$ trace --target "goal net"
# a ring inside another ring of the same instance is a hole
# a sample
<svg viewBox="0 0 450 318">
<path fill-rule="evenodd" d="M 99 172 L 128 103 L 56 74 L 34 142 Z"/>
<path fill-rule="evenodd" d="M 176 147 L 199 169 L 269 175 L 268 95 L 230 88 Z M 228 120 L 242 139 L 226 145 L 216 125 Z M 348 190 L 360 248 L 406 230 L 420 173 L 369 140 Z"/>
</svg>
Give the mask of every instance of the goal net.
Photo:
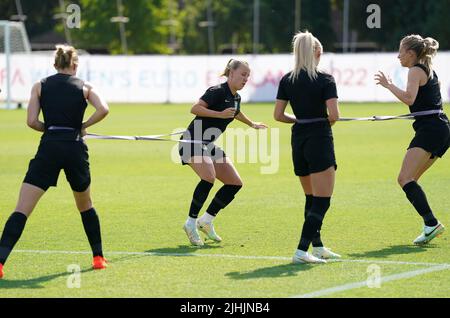
<svg viewBox="0 0 450 318">
<path fill-rule="evenodd" d="M 4 21 L 0 20 L 0 96 L 0 107 L 13 108 L 13 103 L 17 103 L 18 101 L 14 99 L 13 89 L 11 79 L 12 81 L 12 57 L 16 54 L 27 54 L 31 52 L 30 45 L 24 24 L 22 22 Z"/>
</svg>

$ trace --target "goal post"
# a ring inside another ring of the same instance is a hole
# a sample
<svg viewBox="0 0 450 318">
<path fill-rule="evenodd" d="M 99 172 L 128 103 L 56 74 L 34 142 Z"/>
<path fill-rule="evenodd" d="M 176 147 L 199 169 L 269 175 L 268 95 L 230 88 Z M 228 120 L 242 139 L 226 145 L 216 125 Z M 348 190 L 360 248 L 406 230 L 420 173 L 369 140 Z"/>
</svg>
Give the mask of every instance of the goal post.
<svg viewBox="0 0 450 318">
<path fill-rule="evenodd" d="M 18 53 L 30 53 L 31 51 L 30 44 L 23 21 L 21 22 L 0 20 L 0 56 L 4 55 L 4 69 L 0 69 L 0 71 L 4 74 L 0 81 L 1 85 L 0 100 L 0 104 L 3 103 L 7 109 L 13 108 L 13 99 L 11 77 L 11 59 L 13 54 Z"/>
</svg>

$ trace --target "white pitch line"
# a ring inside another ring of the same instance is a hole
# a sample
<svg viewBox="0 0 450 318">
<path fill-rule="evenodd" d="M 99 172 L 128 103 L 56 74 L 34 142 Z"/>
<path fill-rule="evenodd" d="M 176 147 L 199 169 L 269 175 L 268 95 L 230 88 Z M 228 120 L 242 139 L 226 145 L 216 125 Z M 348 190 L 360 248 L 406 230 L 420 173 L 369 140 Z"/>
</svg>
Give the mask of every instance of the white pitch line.
<svg viewBox="0 0 450 318">
<path fill-rule="evenodd" d="M 292 257 L 272 256 L 259 256 L 243 255 L 221 254 L 206 254 L 184 253 L 175 253 L 153 252 L 138 252 L 116 251 L 112 251 L 110 252 L 105 252 L 106 255 L 131 255 L 154 256 L 183 257 L 209 257 L 228 258 L 241 259 L 264 260 L 270 260 L 291 261 Z M 366 260 L 340 259 L 342 260 L 334 260 L 328 262 L 340 262 L 359 263 L 380 264 L 405 265 L 426 266 L 450 266 L 450 264 L 444 263 L 409 262 L 401 261 Z M 13 252 L 21 253 L 48 254 L 91 254 L 91 251 L 70 251 L 48 250 L 14 250 Z"/>
<path fill-rule="evenodd" d="M 367 287 L 367 281 L 358 282 L 346 284 L 309 293 L 300 295 L 293 296 L 290 298 L 311 298 L 325 296 L 341 292 L 364 287 Z M 450 266 L 446 264 L 442 265 L 422 269 L 386 276 L 381 278 L 381 283 L 384 283 L 413 277 L 433 272 L 439 271 L 446 270 L 450 269 Z"/>
</svg>

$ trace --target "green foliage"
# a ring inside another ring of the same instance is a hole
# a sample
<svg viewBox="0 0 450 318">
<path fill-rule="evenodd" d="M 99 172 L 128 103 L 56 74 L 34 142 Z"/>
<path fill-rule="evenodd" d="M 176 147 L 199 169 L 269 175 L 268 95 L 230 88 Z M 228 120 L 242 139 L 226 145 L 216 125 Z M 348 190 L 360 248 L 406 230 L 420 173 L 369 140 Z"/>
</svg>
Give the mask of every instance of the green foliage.
<svg viewBox="0 0 450 318">
<path fill-rule="evenodd" d="M 58 22 L 53 19 L 53 11 L 57 6 L 59 8 L 58 1 L 45 1 L 25 0 L 21 0 L 23 12 L 27 17 L 25 24 L 29 38 L 52 30 Z M 18 14 L 16 8 L 15 1 L 8 0 L 10 1 L 0 1 L 0 20 L 9 20 L 11 16 Z M 75 3 L 77 1 L 71 1 Z"/>
<path fill-rule="evenodd" d="M 441 0 L 427 1 L 421 0 L 417 1 L 403 0 L 360 0 L 358 1 L 351 1 L 350 14 L 351 28 L 357 31 L 359 35 L 359 41 L 375 41 L 381 49 L 388 51 L 397 50 L 400 41 L 403 36 L 410 34 L 419 34 L 425 37 L 430 36 L 436 39 L 440 42 L 441 49 L 450 49 L 450 19 L 448 19 L 448 12 L 450 12 L 450 2 L 446 0 Z M 380 5 L 381 11 L 381 29 L 369 29 L 366 25 L 366 20 L 369 14 L 366 11 L 367 6 L 372 3 Z"/>
<path fill-rule="evenodd" d="M 129 22 L 125 25 L 128 48 L 128 53 L 132 54 L 153 53 L 158 53 L 162 54 L 170 52 L 167 46 L 167 28 L 162 26 L 162 21 L 165 20 L 167 15 L 166 4 L 168 0 L 138 0 L 126 1 L 123 2 L 123 15 L 129 18 Z M 111 18 L 118 16 L 118 10 L 115 2 L 108 0 L 81 0 L 82 14 L 82 24 L 80 29 L 73 31 L 75 41 L 79 47 L 94 48 L 108 48 L 111 53 L 116 54 L 122 53 L 119 28 L 118 23 L 111 23 Z"/>
<path fill-rule="evenodd" d="M 125 26 L 129 54 L 208 54 L 209 50 L 208 28 L 199 26 L 200 22 L 207 20 L 207 0 L 123 0 L 123 14 L 131 20 Z M 356 31 L 358 42 L 374 42 L 380 50 L 391 51 L 397 49 L 400 39 L 407 34 L 415 33 L 436 38 L 440 43 L 441 50 L 450 50 L 450 20 L 447 16 L 450 11 L 450 0 L 350 0 L 350 31 Z M 212 18 L 215 23 L 213 30 L 214 46 L 212 50 L 216 53 L 229 52 L 242 53 L 253 53 L 253 0 L 238 1 L 234 0 L 211 0 Z M 118 15 L 117 5 L 115 0 L 75 0 L 70 2 L 81 4 L 81 29 L 70 29 L 74 45 L 89 50 L 105 50 L 113 54 L 121 54 L 122 50 L 118 23 L 110 23 L 111 18 Z M 260 0 L 260 53 L 273 53 L 290 52 L 292 36 L 299 30 L 294 30 L 295 22 L 295 0 L 276 1 L 272 0 Z M 301 0 L 301 17 L 300 30 L 309 30 L 319 38 L 326 51 L 335 51 L 335 43 L 342 41 L 343 0 Z M 55 29 L 60 33 L 64 32 L 61 22 L 53 19 L 53 14 L 61 12 L 58 1 L 45 1 L 21 0 L 24 12 L 28 17 L 26 24 L 30 37 Z M 369 15 L 366 11 L 368 4 L 378 4 L 381 8 L 381 29 L 369 29 L 366 24 Z M 16 12 L 14 1 L 0 1 L 0 19 L 7 19 Z M 171 18 L 175 21 L 172 27 L 167 22 Z"/>
</svg>

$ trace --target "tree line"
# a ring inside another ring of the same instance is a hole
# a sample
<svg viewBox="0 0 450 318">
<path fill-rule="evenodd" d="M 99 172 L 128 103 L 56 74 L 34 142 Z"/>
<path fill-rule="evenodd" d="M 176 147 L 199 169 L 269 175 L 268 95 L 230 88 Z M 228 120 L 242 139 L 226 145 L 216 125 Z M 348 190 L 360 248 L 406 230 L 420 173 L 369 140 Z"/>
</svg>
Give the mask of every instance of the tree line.
<svg viewBox="0 0 450 318">
<path fill-rule="evenodd" d="M 339 52 L 342 46 L 344 0 L 259 0 L 259 42 L 254 47 L 254 10 L 255 0 L 122 0 L 122 15 L 128 18 L 128 22 L 123 25 L 128 54 L 210 54 L 231 53 L 238 54 L 251 53 L 256 49 L 258 53 L 282 53 L 291 51 L 291 40 L 296 31 L 295 27 L 299 22 L 300 30 L 308 30 L 316 35 L 322 43 L 326 51 Z M 349 21 L 350 41 L 364 43 L 372 43 L 372 49 L 378 51 L 390 51 L 397 50 L 399 41 L 403 35 L 415 33 L 436 38 L 439 42 L 442 50 L 450 50 L 450 20 L 447 16 L 450 11 L 450 0 L 349 0 Z M 119 15 L 117 0 L 73 0 L 65 2 L 65 6 L 73 2 L 81 7 L 81 27 L 69 30 L 72 42 L 76 46 L 88 50 L 116 54 L 123 54 L 123 40 L 120 36 L 119 23 L 112 23 L 111 18 Z M 61 12 L 60 3 L 55 0 L 21 0 L 23 10 L 27 18 L 25 24 L 30 38 L 49 31 L 55 31 L 64 35 L 63 20 L 55 20 L 54 15 Z M 369 28 L 366 21 L 370 14 L 366 8 L 371 4 L 377 4 L 380 9 L 380 28 Z M 12 15 L 17 14 L 16 1 L 2 0 L 0 4 L 0 19 L 9 19 Z M 300 8 L 300 14 L 296 15 L 296 9 Z"/>
</svg>

